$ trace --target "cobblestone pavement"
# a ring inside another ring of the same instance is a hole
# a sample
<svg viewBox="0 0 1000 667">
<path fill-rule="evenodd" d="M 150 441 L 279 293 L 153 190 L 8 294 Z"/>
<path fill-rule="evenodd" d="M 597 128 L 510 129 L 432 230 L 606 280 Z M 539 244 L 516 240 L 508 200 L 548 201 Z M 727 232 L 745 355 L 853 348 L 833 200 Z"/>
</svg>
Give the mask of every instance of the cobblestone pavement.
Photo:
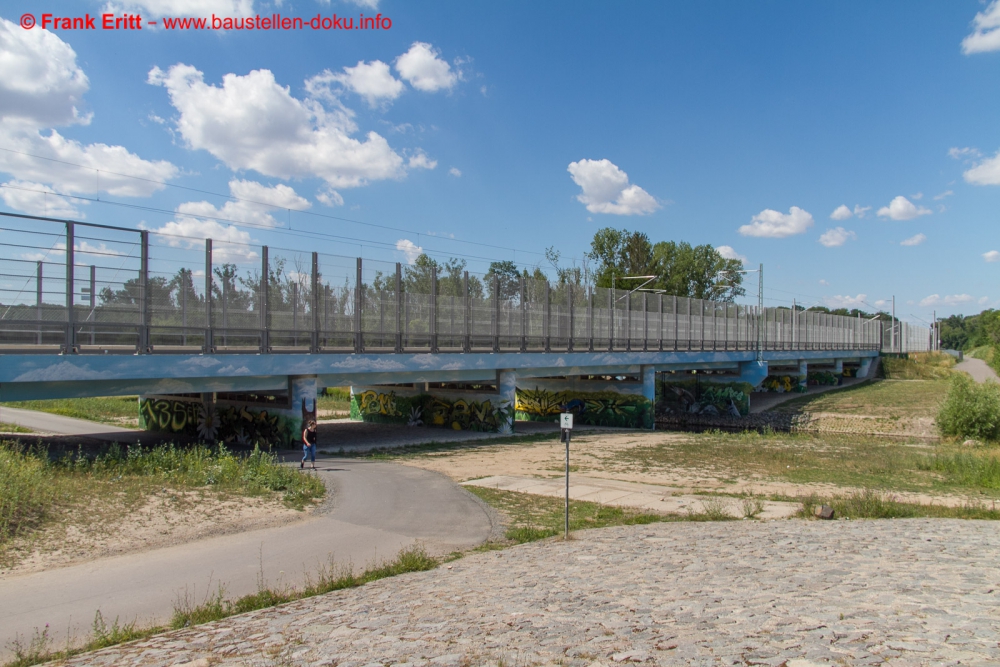
<svg viewBox="0 0 1000 667">
<path fill-rule="evenodd" d="M 889 520 L 885 521 L 797 521 L 657 524 L 580 532 L 570 543 L 556 540 L 472 555 L 429 572 L 416 573 L 160 636 L 76 658 L 70 665 L 209 666 L 387 665 L 400 663 L 438 667 L 465 665 L 605 664 L 784 665 L 798 667 L 827 664 L 982 665 L 1000 663 L 1000 523 L 948 520 Z"/>
</svg>

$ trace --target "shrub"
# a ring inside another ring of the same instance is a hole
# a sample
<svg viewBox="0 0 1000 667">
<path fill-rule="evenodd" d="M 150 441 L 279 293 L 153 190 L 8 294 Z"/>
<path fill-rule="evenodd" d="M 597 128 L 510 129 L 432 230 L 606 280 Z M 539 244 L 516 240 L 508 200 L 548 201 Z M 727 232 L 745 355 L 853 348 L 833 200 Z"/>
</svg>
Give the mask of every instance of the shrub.
<svg viewBox="0 0 1000 667">
<path fill-rule="evenodd" d="M 989 382 L 978 384 L 968 375 L 959 373 L 953 376 L 944 402 L 937 417 L 937 423 L 942 435 L 963 438 L 973 438 L 979 440 L 1000 440 L 1000 384 Z"/>
<path fill-rule="evenodd" d="M 54 492 L 47 479 L 47 460 L 43 452 L 26 451 L 14 443 L 6 442 L 0 444 L 0 542 L 40 522 L 54 498 Z"/>
</svg>

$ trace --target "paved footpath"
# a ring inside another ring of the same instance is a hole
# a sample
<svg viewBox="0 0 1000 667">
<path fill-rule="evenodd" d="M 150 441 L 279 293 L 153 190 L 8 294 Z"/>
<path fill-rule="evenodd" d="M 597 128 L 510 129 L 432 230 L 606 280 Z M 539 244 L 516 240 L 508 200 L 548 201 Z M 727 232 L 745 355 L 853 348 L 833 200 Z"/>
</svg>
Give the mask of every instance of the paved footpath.
<svg viewBox="0 0 1000 667">
<path fill-rule="evenodd" d="M 954 367 L 956 370 L 963 371 L 967 373 L 980 383 L 991 380 L 996 382 L 1000 380 L 995 371 L 983 360 L 968 357 Z"/>
<path fill-rule="evenodd" d="M 11 657 L 7 644 L 17 636 L 30 639 L 35 629 L 48 625 L 56 647 L 64 643 L 67 634 L 85 638 L 98 608 L 109 622 L 117 617 L 124 623 L 136 620 L 140 626 L 168 622 L 176 599 L 188 590 L 198 603 L 221 583 L 232 598 L 256 592 L 260 575 L 275 587 L 285 584 L 299 585 L 332 557 L 340 564 L 352 563 L 359 570 L 375 560 L 393 558 L 400 550 L 418 543 L 436 555 L 473 547 L 490 537 L 493 525 L 489 514 L 476 499 L 439 473 L 383 462 L 330 459 L 322 462 L 316 474 L 329 486 L 332 499 L 307 518 L 286 525 L 209 538 L 164 548 L 94 560 L 32 574 L 0 578 L 0 663 Z"/>
<path fill-rule="evenodd" d="M 825 664 L 983 665 L 1000 663 L 1000 531 L 996 522 L 921 519 L 876 521 L 797 521 L 656 524 L 580 532 L 569 543 L 558 540 L 475 554 L 428 572 L 410 574 L 181 631 L 75 658 L 69 665 L 204 666 L 336 665 L 340 667 L 408 664 L 441 667 L 464 665 L 604 665 L 625 663 L 810 667 Z"/>
</svg>

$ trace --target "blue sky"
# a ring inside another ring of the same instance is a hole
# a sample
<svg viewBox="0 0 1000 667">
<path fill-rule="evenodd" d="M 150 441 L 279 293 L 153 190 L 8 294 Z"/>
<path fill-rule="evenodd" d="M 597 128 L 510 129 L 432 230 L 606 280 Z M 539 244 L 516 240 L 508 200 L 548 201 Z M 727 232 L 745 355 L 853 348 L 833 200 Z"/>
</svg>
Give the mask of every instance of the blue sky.
<svg viewBox="0 0 1000 667">
<path fill-rule="evenodd" d="M 471 270 L 483 272 L 491 258 L 543 265 L 545 247 L 559 248 L 565 264 L 583 256 L 596 229 L 609 226 L 646 232 L 652 239 L 708 243 L 765 267 L 767 305 L 881 306 L 893 295 L 904 320 L 977 311 L 1000 304 L 1000 123 L 1000 2 L 800 2 L 501 3 L 369 1 L 148 0 L 0 3 L 0 209 L 166 231 L 196 240 L 206 235 L 378 260 L 407 261 L 420 248 L 439 258 L 466 257 Z M 163 29 L 163 18 L 194 15 L 220 16 L 389 17 L 389 29 L 342 31 L 180 31 Z M 42 13 L 70 16 L 134 13 L 159 24 L 130 31 L 41 29 Z M 28 31 L 18 24 L 27 12 L 39 23 Z"/>
</svg>

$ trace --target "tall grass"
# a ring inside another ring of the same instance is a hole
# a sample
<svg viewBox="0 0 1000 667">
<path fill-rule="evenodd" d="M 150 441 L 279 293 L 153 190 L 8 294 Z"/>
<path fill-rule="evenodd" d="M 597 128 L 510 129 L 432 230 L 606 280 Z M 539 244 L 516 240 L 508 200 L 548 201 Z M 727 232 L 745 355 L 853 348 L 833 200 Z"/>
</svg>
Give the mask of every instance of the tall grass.
<svg viewBox="0 0 1000 667">
<path fill-rule="evenodd" d="M 410 572 L 426 571 L 437 567 L 439 560 L 429 555 L 421 545 L 402 549 L 394 560 L 374 564 L 358 574 L 350 564 L 322 566 L 315 579 L 309 578 L 303 588 L 269 588 L 261 581 L 257 592 L 234 599 L 226 599 L 224 590 L 220 588 L 201 603 L 194 601 L 187 595 L 178 599 L 174 606 L 171 627 L 180 628 L 209 622 L 235 615 L 274 606 L 296 600 L 363 585 L 377 580 Z"/>
<path fill-rule="evenodd" d="M 988 441 L 1000 440 L 1000 384 L 990 381 L 980 384 L 964 373 L 959 373 L 952 378 L 944 402 L 937 416 L 937 423 L 942 435 Z"/>
<path fill-rule="evenodd" d="M 321 481 L 314 477 L 300 474 L 297 470 L 280 465 L 275 455 L 256 449 L 247 456 L 238 456 L 221 445 L 214 447 L 203 446 L 180 447 L 170 444 L 147 448 L 135 445 L 124 448 L 116 444 L 103 453 L 92 457 L 76 452 L 52 460 L 44 449 L 24 445 L 15 441 L 2 441 L 0 445 L 0 544 L 15 536 L 39 527 L 54 510 L 56 505 L 82 505 L 106 493 L 108 482 L 138 481 L 148 494 L 159 490 L 164 486 L 179 488 L 209 488 L 238 495 L 253 496 L 278 492 L 288 505 L 300 508 L 312 500 L 322 496 L 325 490 Z"/>
<path fill-rule="evenodd" d="M 139 408 L 137 396 L 116 396 L 112 397 L 97 397 L 9 402 L 1 404 L 6 406 L 43 412 L 96 422 L 112 424 L 124 427 L 138 427 Z"/>
<path fill-rule="evenodd" d="M 48 460 L 38 451 L 19 451 L 3 442 L 0 446 L 0 542 L 7 540 L 12 536 L 37 525 L 44 519 L 46 511 L 55 499 L 54 489 L 48 479 Z"/>
<path fill-rule="evenodd" d="M 946 378 L 953 374 L 952 367 L 958 362 L 953 356 L 939 352 L 925 352 L 923 353 L 911 353 L 902 357 L 883 357 L 881 362 L 884 375 L 886 379 L 917 379 L 928 380 Z"/>
</svg>

